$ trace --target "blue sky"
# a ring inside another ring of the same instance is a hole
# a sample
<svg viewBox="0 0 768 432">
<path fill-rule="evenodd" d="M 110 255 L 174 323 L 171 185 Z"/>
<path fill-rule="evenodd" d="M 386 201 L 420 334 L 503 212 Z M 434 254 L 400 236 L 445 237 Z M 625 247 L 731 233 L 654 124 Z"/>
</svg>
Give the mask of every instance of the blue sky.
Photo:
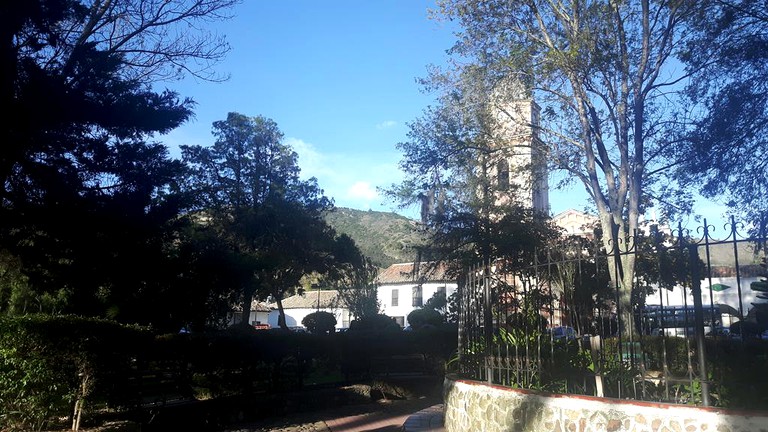
<svg viewBox="0 0 768 432">
<path fill-rule="evenodd" d="M 406 139 L 407 123 L 415 119 L 434 99 L 424 92 L 417 79 L 426 76 L 428 66 L 445 64 L 454 38 L 452 24 L 428 19 L 428 11 L 434 1 L 420 0 L 246 0 L 234 10 L 235 18 L 214 26 L 216 30 L 225 35 L 232 49 L 225 60 L 216 67 L 218 73 L 230 75 L 230 79 L 222 83 L 187 80 L 170 83 L 166 86 L 196 101 L 195 118 L 161 139 L 177 157 L 179 144 L 212 145 L 211 123 L 226 118 L 228 111 L 251 116 L 261 115 L 275 121 L 285 136 L 285 143 L 291 145 L 298 154 L 303 176 L 317 178 L 326 195 L 333 198 L 337 206 L 367 210 L 394 211 L 414 218 L 418 209 L 398 210 L 377 193 L 376 188 L 399 182 L 402 176 L 398 168 L 400 155 L 395 146 Z M 564 191 L 549 191 L 552 214 L 571 208 L 584 209 L 588 198 L 579 185 Z M 704 211 L 710 213 L 716 208 L 706 204 Z"/>
</svg>

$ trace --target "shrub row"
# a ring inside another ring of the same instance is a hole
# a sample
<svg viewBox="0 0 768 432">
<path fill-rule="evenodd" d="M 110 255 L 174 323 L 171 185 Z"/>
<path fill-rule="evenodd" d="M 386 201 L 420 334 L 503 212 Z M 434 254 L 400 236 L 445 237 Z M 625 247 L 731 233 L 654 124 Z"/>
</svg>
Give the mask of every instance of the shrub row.
<svg viewBox="0 0 768 432">
<path fill-rule="evenodd" d="M 106 408 L 129 411 L 168 398 L 210 398 L 268 390 L 274 392 L 294 389 L 301 386 L 309 375 L 325 374 L 352 380 L 369 378 L 372 359 L 390 356 L 419 354 L 432 361 L 437 373 L 442 373 L 441 365 L 456 348 L 456 328 L 447 326 L 411 332 L 383 330 L 361 330 L 320 335 L 236 327 L 225 331 L 206 333 L 156 335 L 146 328 L 122 325 L 106 320 L 68 316 L 30 316 L 0 319 L 0 430 L 40 430 L 52 417 L 73 416 L 75 401 L 87 400 L 86 409 Z"/>
</svg>

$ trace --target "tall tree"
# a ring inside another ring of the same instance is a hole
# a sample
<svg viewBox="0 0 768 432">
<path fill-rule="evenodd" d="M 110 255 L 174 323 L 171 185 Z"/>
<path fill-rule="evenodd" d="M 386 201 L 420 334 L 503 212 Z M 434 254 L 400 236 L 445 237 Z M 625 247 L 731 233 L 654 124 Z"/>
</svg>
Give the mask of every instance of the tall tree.
<svg viewBox="0 0 768 432">
<path fill-rule="evenodd" d="M 0 104 L 7 114 L 0 117 L 0 133 L 3 143 L 0 149 L 0 220 L 0 240 L 8 252 L 20 259 L 3 261 L 18 266 L 30 291 L 40 296 L 64 291 L 73 312 L 106 315 L 133 321 L 152 322 L 149 305 L 161 305 L 148 299 L 164 290 L 171 278 L 164 265 L 180 204 L 178 197 L 170 193 L 182 170 L 181 163 L 171 160 L 164 145 L 150 141 L 153 134 L 167 132 L 184 122 L 191 114 L 192 102 L 167 91 L 154 92 L 149 85 L 168 75 L 161 71 L 193 71 L 179 66 L 203 57 L 213 60 L 227 51 L 224 44 L 189 43 L 197 33 L 188 29 L 177 37 L 167 37 L 181 26 L 219 17 L 233 2 L 152 1 L 130 0 L 100 1 L 34 0 L 0 5 Z M 158 314 L 167 315 L 166 310 L 153 310 Z"/>
<path fill-rule="evenodd" d="M 233 289 L 238 292 L 243 311 L 250 311 L 253 296 L 264 298 L 271 296 L 277 303 L 280 310 L 280 326 L 286 328 L 281 298 L 299 288 L 302 277 L 314 273 L 329 273 L 339 260 L 334 253 L 338 241 L 335 231 L 328 226 L 322 216 L 324 212 L 332 208 L 332 202 L 323 195 L 314 178 L 306 181 L 300 179 L 296 153 L 282 142 L 282 134 L 274 121 L 263 117 L 248 117 L 238 113 L 229 113 L 225 121 L 216 121 L 213 126 L 216 139 L 212 147 L 182 146 L 183 157 L 193 171 L 187 189 L 199 198 L 196 209 L 204 223 L 214 230 L 240 260 L 245 275 Z M 244 325 L 249 314 L 244 313 Z"/>
<path fill-rule="evenodd" d="M 631 249 L 640 218 L 650 204 L 685 198 L 685 194 L 672 197 L 666 178 L 675 164 L 674 141 L 669 139 L 689 107 L 679 83 L 699 71 L 675 68 L 678 53 L 692 37 L 689 25 L 698 10 L 698 2 L 658 2 L 646 0 L 635 2 L 609 2 L 595 1 L 571 2 L 479 0 L 473 1 L 446 0 L 439 2 L 438 16 L 458 21 L 461 31 L 451 53 L 462 59 L 457 68 L 482 68 L 492 82 L 518 82 L 525 96 L 533 99 L 542 107 L 541 124 L 532 123 L 547 149 L 552 168 L 566 173 L 566 181 L 580 181 L 596 207 L 604 235 L 604 248 L 610 252 Z M 609 264 L 610 279 L 619 292 L 620 310 L 625 321 L 630 323 L 634 255 L 616 255 Z"/>
<path fill-rule="evenodd" d="M 339 296 L 350 312 L 354 319 L 361 320 L 380 314 L 380 305 L 378 301 L 376 279 L 378 268 L 371 259 L 365 256 L 349 236 L 342 234 L 337 239 L 334 255 L 340 263 L 328 274 L 329 278 L 324 282 L 329 283 L 337 289 Z"/>
<path fill-rule="evenodd" d="M 696 108 L 690 127 L 684 130 L 679 153 L 683 162 L 677 172 L 679 180 L 686 186 L 700 186 L 703 196 L 725 199 L 731 212 L 744 219 L 751 221 L 756 229 L 768 221 L 768 3 L 754 0 L 710 1 L 692 23 L 696 38 L 692 40 L 683 59 L 688 69 L 705 71 L 688 83 L 687 94 Z"/>
<path fill-rule="evenodd" d="M 237 0 L 81 0 L 33 0 L 22 2 L 5 2 L 0 9 L 0 102 L 7 114 L 0 119 L 0 129 L 5 143 L 0 153 L 0 180 L 5 184 L 23 161 L 48 154 L 65 155 L 72 150 L 61 144 L 62 134 L 107 132 L 124 137 L 168 131 L 185 119 L 188 113 L 158 111 L 149 115 L 135 108 L 137 103 L 178 104 L 174 94 L 167 92 L 157 94 L 148 90 L 147 84 L 160 80 L 190 74 L 203 78 L 216 79 L 211 67 L 229 51 L 223 39 L 207 31 L 198 24 L 224 18 Z M 102 75 L 107 68 L 111 72 L 108 79 Z M 88 104 L 72 110 L 73 104 Z"/>
</svg>

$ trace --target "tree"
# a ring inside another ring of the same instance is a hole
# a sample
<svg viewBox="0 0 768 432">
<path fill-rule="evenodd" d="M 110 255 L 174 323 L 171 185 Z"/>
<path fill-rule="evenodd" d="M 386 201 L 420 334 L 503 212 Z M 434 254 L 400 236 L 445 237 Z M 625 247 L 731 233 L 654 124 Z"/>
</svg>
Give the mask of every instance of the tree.
<svg viewBox="0 0 768 432">
<path fill-rule="evenodd" d="M 8 144 L 0 152 L 0 177 L 4 184 L 4 198 L 11 174 L 32 157 L 66 155 L 74 151 L 64 143 L 64 134 L 77 136 L 88 133 L 94 138 L 105 132 L 122 138 L 168 131 L 187 118 L 190 101 L 179 104 L 172 92 L 151 92 L 146 84 L 158 80 L 190 73 L 198 77 L 213 77 L 211 68 L 229 50 L 225 42 L 196 24 L 201 22 L 225 19 L 229 10 L 238 0 L 182 0 L 170 2 L 155 0 L 115 0 L 105 1 L 33 0 L 21 3 L 15 2 L 5 3 L 0 11 L 0 58 L 0 102 L 8 114 L 0 120 L 0 130 Z M 156 111 L 150 115 L 136 108 L 139 103 L 176 105 L 183 110 Z"/>
<path fill-rule="evenodd" d="M 192 171 L 186 189 L 198 198 L 195 209 L 204 225 L 218 237 L 238 259 L 238 266 L 244 277 L 238 278 L 237 286 L 229 287 L 239 294 L 242 310 L 249 310 L 254 296 L 265 298 L 270 295 L 276 302 L 280 312 L 279 325 L 287 330 L 282 307 L 282 298 L 300 288 L 300 281 L 306 275 L 332 273 L 334 266 L 345 261 L 336 252 L 341 250 L 338 243 L 343 242 L 322 218 L 323 213 L 332 207 L 332 202 L 323 195 L 314 178 L 306 181 L 300 179 L 296 153 L 288 146 L 282 143 L 282 134 L 274 121 L 263 117 L 247 117 L 238 113 L 229 113 L 225 121 L 216 121 L 213 126 L 216 139 L 212 147 L 182 146 L 182 156 Z M 247 314 L 244 314 L 243 324 L 247 324 Z"/>
<path fill-rule="evenodd" d="M 164 145 L 149 141 L 154 134 L 167 132 L 189 119 L 193 103 L 169 91 L 152 91 L 150 84 L 167 75 L 160 71 L 184 74 L 198 69 L 189 62 L 205 57 L 214 60 L 225 53 L 225 45 L 191 42 L 199 33 L 188 28 L 177 37 L 170 37 L 173 27 L 224 16 L 219 14 L 234 3 L 229 1 L 201 2 L 32 0 L 2 4 L 0 11 L 0 103 L 6 113 L 0 120 L 0 132 L 4 144 L 0 150 L 0 219 L 4 220 L 0 232 L 3 247 L 21 266 L 17 268 L 26 284 L 18 284 L 32 303 L 42 305 L 56 298 L 55 310 L 105 316 L 166 327 L 167 305 L 173 295 L 176 266 L 171 264 L 173 239 L 182 198 L 172 192 L 182 171 L 181 163 L 171 160 Z"/>
<path fill-rule="evenodd" d="M 15 275 L 10 300 L 10 310 L 23 313 L 35 310 L 50 312 L 66 311 L 152 324 L 163 330 L 174 325 L 168 320 L 177 292 L 172 248 L 183 199 L 172 192 L 183 168 L 180 163 L 171 160 L 164 146 L 149 140 L 155 134 L 169 131 L 189 119 L 193 103 L 169 91 L 154 91 L 149 87 L 159 79 L 191 73 L 202 77 L 226 51 L 226 45 L 186 26 L 202 20 L 221 19 L 234 1 L 176 1 L 172 2 L 127 0 L 105 1 L 35 0 L 0 5 L 0 104 L 7 114 L 0 117 L 0 131 L 4 143 L 0 151 L 0 209 L 2 250 L 14 259 L 2 261 L 0 273 Z M 211 60 L 203 68 L 196 60 Z"/>
<path fill-rule="evenodd" d="M 687 187 L 699 186 L 704 197 L 725 198 L 730 211 L 753 223 L 754 230 L 758 231 L 761 223 L 765 225 L 768 212 L 768 123 L 768 26 L 768 6 L 763 2 L 751 0 L 727 1 L 709 2 L 692 23 L 696 38 L 690 43 L 683 59 L 688 69 L 705 71 L 687 84 L 687 95 L 696 108 L 690 127 L 682 131 L 681 144 L 678 150 L 683 162 L 676 173 L 679 181 Z"/>
<path fill-rule="evenodd" d="M 424 304 L 423 309 L 430 309 L 435 310 L 443 314 L 445 314 L 448 303 L 446 292 L 441 290 L 434 293 Z"/>
<path fill-rule="evenodd" d="M 700 10 L 697 2 L 574 2 L 565 4 L 539 1 L 511 2 L 493 0 L 470 2 L 446 0 L 439 3 L 439 16 L 458 21 L 462 31 L 451 53 L 463 60 L 456 65 L 459 70 L 478 69 L 483 71 L 484 91 L 489 94 L 501 85 L 512 82 L 522 98 L 534 99 L 542 108 L 540 124 L 531 121 L 548 152 L 551 168 L 566 173 L 566 182 L 580 182 L 595 205 L 603 232 L 603 247 L 613 255 L 608 266 L 612 283 L 619 292 L 620 311 L 626 322 L 630 319 L 634 271 L 634 255 L 619 252 L 633 248 L 633 237 L 638 230 L 640 217 L 650 205 L 673 202 L 684 208 L 688 204 L 686 191 L 674 191 L 666 181 L 678 161 L 673 151 L 677 143 L 669 138 L 683 126 L 684 115 L 690 107 L 679 83 L 698 74 L 699 70 L 675 69 L 676 55 L 693 39 L 689 26 Z M 436 75 L 450 90 L 457 87 L 449 74 Z"/>
<path fill-rule="evenodd" d="M 334 254 L 339 262 L 323 283 L 328 283 L 335 287 L 342 302 L 348 309 L 353 319 L 360 320 L 380 313 L 380 305 L 378 301 L 376 279 L 378 268 L 372 263 L 371 259 L 365 256 L 357 247 L 353 239 L 343 234 L 338 237 Z"/>
</svg>

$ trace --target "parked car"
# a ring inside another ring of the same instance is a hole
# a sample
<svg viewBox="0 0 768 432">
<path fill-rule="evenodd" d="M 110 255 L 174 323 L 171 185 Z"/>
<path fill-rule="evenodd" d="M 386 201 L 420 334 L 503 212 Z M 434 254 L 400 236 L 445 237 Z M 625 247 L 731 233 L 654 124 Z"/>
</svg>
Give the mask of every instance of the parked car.
<svg viewBox="0 0 768 432">
<path fill-rule="evenodd" d="M 568 341 L 577 339 L 577 334 L 574 328 L 569 326 L 558 326 L 551 329 L 550 330 L 553 340 L 564 340 Z"/>
</svg>

